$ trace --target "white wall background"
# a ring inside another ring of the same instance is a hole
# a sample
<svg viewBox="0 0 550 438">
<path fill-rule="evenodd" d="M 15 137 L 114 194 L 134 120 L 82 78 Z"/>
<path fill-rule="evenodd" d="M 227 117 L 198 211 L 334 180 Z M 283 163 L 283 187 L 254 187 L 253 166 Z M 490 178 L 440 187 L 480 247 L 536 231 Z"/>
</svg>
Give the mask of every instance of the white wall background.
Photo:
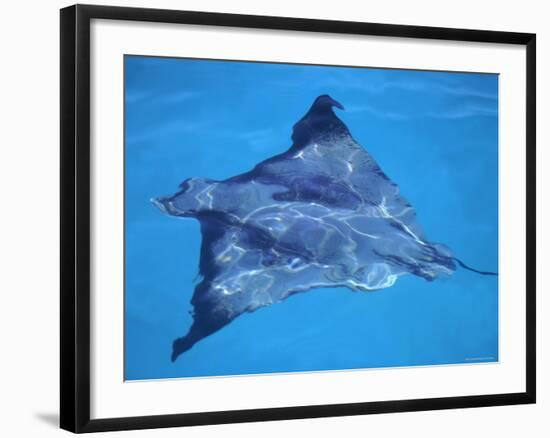
<svg viewBox="0 0 550 438">
<path fill-rule="evenodd" d="M 5 437 L 47 437 L 68 434 L 57 429 L 58 393 L 58 275 L 59 269 L 58 196 L 59 90 L 58 9 L 71 2 L 26 0 L 21 2 L 4 2 L 1 16 L 0 109 L 1 113 L 0 186 L 3 201 L 0 207 L 0 293 L 3 299 L 0 308 L 0 429 Z M 365 416 L 357 417 L 230 425 L 117 433 L 117 436 L 180 436 L 184 433 L 189 437 L 239 436 L 243 438 L 262 436 L 324 436 L 443 437 L 550 437 L 550 379 L 546 377 L 550 325 L 542 317 L 550 309 L 543 295 L 550 286 L 544 272 L 549 263 L 544 250 L 550 236 L 545 225 L 550 219 L 546 188 L 550 183 L 550 176 L 544 174 L 544 168 L 550 164 L 550 156 L 544 145 L 548 143 L 549 89 L 546 78 L 550 75 L 550 40 L 549 11 L 544 1 L 526 0 L 519 2 L 464 0 L 449 2 L 425 0 L 366 1 L 342 0 L 335 2 L 284 0 L 261 2 L 250 0 L 173 0 L 145 1 L 103 0 L 102 4 L 196 10 L 453 27 L 473 28 L 537 33 L 538 63 L 538 281 L 538 383 L 539 401 L 537 405 Z"/>
</svg>

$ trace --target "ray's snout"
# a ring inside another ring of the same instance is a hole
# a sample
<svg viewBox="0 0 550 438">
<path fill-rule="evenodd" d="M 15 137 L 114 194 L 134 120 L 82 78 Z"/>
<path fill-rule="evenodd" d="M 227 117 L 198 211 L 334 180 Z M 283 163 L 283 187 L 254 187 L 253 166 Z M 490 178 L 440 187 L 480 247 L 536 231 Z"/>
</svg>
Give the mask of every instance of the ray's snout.
<svg viewBox="0 0 550 438">
<path fill-rule="evenodd" d="M 344 106 L 339 102 L 331 98 L 330 98 L 333 106 L 340 109 L 341 110 L 345 110 Z"/>
</svg>

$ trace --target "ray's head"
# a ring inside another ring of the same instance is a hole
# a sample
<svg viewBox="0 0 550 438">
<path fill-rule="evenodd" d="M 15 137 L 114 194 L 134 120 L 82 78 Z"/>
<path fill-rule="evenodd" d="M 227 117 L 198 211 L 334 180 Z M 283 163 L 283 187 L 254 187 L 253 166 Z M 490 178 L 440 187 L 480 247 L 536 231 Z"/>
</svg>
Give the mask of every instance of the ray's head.
<svg viewBox="0 0 550 438">
<path fill-rule="evenodd" d="M 331 111 L 333 107 L 340 108 L 338 109 L 344 110 L 344 107 L 337 101 L 328 95 L 324 94 L 317 97 L 314 102 L 309 112 L 312 113 L 323 113 Z"/>
</svg>

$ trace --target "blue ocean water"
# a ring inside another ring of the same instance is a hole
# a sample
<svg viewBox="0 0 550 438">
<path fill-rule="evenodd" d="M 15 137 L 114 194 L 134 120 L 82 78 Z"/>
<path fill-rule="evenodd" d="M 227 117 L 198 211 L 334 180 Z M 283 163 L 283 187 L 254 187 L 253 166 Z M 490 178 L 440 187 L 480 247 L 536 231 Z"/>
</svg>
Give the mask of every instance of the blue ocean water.
<svg viewBox="0 0 550 438">
<path fill-rule="evenodd" d="M 170 359 L 172 340 L 185 334 L 192 322 L 190 301 L 196 282 L 201 238 L 198 221 L 165 216 L 148 201 L 159 195 L 174 193 L 181 182 L 192 175 L 222 180 L 249 170 L 258 162 L 288 149 L 293 124 L 301 118 L 318 95 L 329 94 L 347 108 L 337 112 L 357 141 L 371 154 L 416 210 L 428 240 L 445 244 L 465 263 L 481 270 L 498 271 L 498 75 L 294 65 L 125 56 L 125 217 L 126 249 L 125 330 L 125 376 L 126 380 L 384 367 L 472 363 L 498 361 L 498 277 L 484 276 L 459 268 L 450 278 L 428 282 L 412 275 L 401 277 L 393 287 L 369 293 L 352 292 L 344 288 L 317 289 L 293 296 L 283 302 L 240 317 L 210 337 L 202 340 L 173 363 Z"/>
</svg>

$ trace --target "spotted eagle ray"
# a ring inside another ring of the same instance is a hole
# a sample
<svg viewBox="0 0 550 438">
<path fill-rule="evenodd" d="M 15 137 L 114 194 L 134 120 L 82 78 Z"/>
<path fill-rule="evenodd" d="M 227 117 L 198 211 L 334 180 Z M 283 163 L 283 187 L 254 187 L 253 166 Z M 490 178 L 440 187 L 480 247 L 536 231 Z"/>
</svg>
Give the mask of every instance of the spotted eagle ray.
<svg viewBox="0 0 550 438">
<path fill-rule="evenodd" d="M 458 265 L 483 275 L 497 275 L 470 268 L 454 256 L 449 248 L 427 240 L 411 205 L 400 193 L 399 187 L 389 179 L 368 152 L 354 140 L 347 127 L 335 114 L 333 108 L 344 109 L 342 105 L 326 94 L 317 98 L 307 113 L 293 127 L 292 146 L 285 152 L 261 162 L 248 172 L 220 181 L 203 178 L 189 178 L 180 185 L 180 190 L 171 196 L 154 198 L 152 202 L 164 212 L 171 216 L 196 218 L 200 223 L 202 236 L 199 269 L 202 280 L 196 287 L 191 302 L 193 306 L 193 322 L 187 334 L 173 342 L 172 361 L 202 339 L 219 330 L 241 314 L 280 302 L 294 294 L 315 288 L 344 286 L 354 291 L 369 291 L 391 287 L 401 275 L 414 274 L 429 281 L 452 274 Z"/>
</svg>

